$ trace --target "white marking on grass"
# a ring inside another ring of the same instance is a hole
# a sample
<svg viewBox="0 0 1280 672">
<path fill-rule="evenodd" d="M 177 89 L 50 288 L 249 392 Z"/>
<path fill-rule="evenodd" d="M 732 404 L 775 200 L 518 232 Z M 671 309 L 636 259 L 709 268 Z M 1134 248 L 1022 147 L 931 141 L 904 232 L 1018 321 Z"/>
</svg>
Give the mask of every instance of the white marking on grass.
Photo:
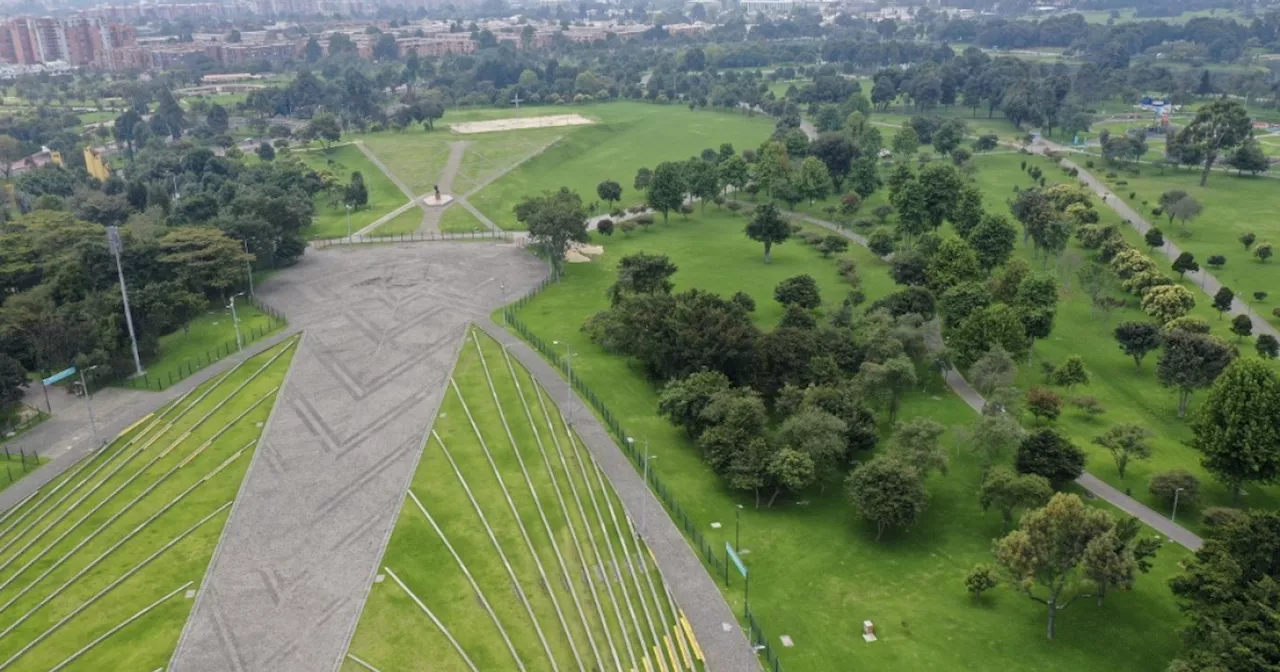
<svg viewBox="0 0 1280 672">
<path fill-rule="evenodd" d="M 585 569 L 588 564 L 573 523 L 572 516 L 567 506 L 536 422 L 529 407 L 509 353 L 504 347 L 502 350 L 509 374 L 514 383 L 519 396 L 545 468 L 549 476 L 572 540 L 581 567 Z M 584 571 L 592 599 L 601 628 L 604 632 L 616 669 L 621 671 L 622 666 L 593 584 L 588 571 Z M 569 583 L 597 660 L 597 664 L 602 670 L 604 666 L 586 618 L 564 562 L 557 550 L 557 557 Z M 555 437 L 552 431 L 552 440 L 559 441 Z M 534 392 L 536 396 L 536 386 Z"/>
<path fill-rule="evenodd" d="M 612 536 L 604 519 L 602 511 L 595 497 L 595 491 L 579 451 L 571 430 L 561 411 L 560 419 L 568 437 L 574 458 L 577 463 L 597 520 L 605 546 L 608 551 L 611 563 L 615 570 L 615 575 L 632 623 L 634 634 L 640 643 L 640 650 L 643 657 L 647 658 L 647 647 L 644 634 L 630 596 L 626 589 L 626 584 L 618 568 L 620 567 L 614 547 L 610 540 Z M 611 586 L 611 582 L 606 582 L 606 586 Z M 610 591 L 612 597 L 612 587 Z"/>
<path fill-rule="evenodd" d="M 505 119 L 460 123 L 451 125 L 450 128 L 454 133 L 465 134 L 558 127 L 593 124 L 593 121 L 578 114 L 566 114 L 562 115 L 549 115 L 533 117 L 517 117 Z"/>
<path fill-rule="evenodd" d="M 99 564 L 120 547 L 177 504 L 197 488 L 218 474 L 252 446 L 252 442 L 232 455 L 141 523 L 133 528 L 128 534 L 107 549 L 87 565 L 42 600 L 0 634 L 1 639 L 20 623 L 24 621 Z M 57 564 L 47 569 L 34 581 L 13 597 L 0 609 L 0 613 L 4 612 L 67 559 L 79 546 L 59 560 Z"/>
<path fill-rule="evenodd" d="M 525 483 L 533 500 L 550 545 L 556 558 L 594 655 L 598 667 L 604 667 L 586 619 L 586 617 L 558 546 L 556 536 L 552 530 L 521 454 L 519 446 L 508 423 L 481 345 L 473 329 L 470 334 L 476 347 L 483 370 L 503 427 L 520 468 Z M 527 545 L 549 594 L 570 644 L 571 650 L 580 669 L 586 672 L 571 630 L 565 620 L 557 598 L 533 544 L 526 533 Z M 532 425 L 532 418 L 525 404 L 526 415 Z M 512 515 L 518 515 L 512 503 Z M 498 466 L 491 462 L 496 474 Z M 520 402 L 524 403 L 522 394 Z M 517 382 L 517 393 L 520 394 Z M 523 523 L 520 529 L 524 532 Z"/>
<path fill-rule="evenodd" d="M 352 654 L 348 653 L 347 658 L 351 660 L 367 670 L 371 672 L 380 672 L 380 671 L 367 662 L 357 657 Z"/>
<path fill-rule="evenodd" d="M 107 520 L 86 536 L 34 582 L 22 591 L 19 595 L 24 594 L 41 579 L 92 540 L 175 473 L 199 455 L 226 432 L 280 389 L 274 388 L 244 410 L 239 416 L 226 424 L 179 463 L 158 478 L 149 486 L 118 510 Z M 0 590 L 6 588 L 20 575 L 41 559 L 83 523 L 111 500 L 119 492 L 148 470 L 162 455 L 158 455 L 106 498 L 64 531 L 55 539 L 0 585 Z M 1 613 L 12 603 L 11 599 L 0 609 Z"/>
<path fill-rule="evenodd" d="M 406 592 L 409 596 L 445 636 L 472 672 L 480 672 L 446 626 L 431 611 L 399 578 L 388 566 L 386 572 L 400 588 Z"/>
<path fill-rule="evenodd" d="M 206 522 L 231 506 L 232 502 L 226 502 L 211 513 L 168 542 L 155 552 L 83 603 L 6 660 L 0 664 L 0 670 L 5 669 L 63 625 L 77 616 L 112 590 L 144 568 L 162 554 L 178 543 Z M 18 624 L 14 624 L 4 633 L 0 633 L 1 638 Z"/>
<path fill-rule="evenodd" d="M 409 490 L 408 495 L 430 524 L 462 571 L 498 630 L 519 669 L 524 671 L 525 667 L 500 621 L 476 580 L 433 517 L 428 513 L 425 507 L 413 492 Z M 433 429 L 432 434 L 440 444 L 447 454 L 447 449 Z"/>
<path fill-rule="evenodd" d="M 193 582 L 189 581 L 157 600 L 110 629 L 50 669 L 49 672 L 57 672 L 73 662 L 85 653 L 169 599 L 188 588 Z"/>
<path fill-rule="evenodd" d="M 445 453 L 464 488 L 475 510 L 479 516 L 493 545 L 498 552 L 512 582 L 533 624 L 542 645 L 554 670 L 558 672 L 559 668 L 540 625 L 535 616 L 524 590 L 491 528 L 479 504 L 447 449 Z M 515 516 L 518 528 L 530 549 L 531 544 L 516 512 L 516 508 L 505 485 L 476 423 L 455 380 L 451 377 L 450 382 L 460 402 L 487 459 L 490 463 L 505 498 Z M 542 580 L 546 582 L 545 573 Z M 439 437 L 433 432 L 439 442 Z M 550 593 L 549 581 L 547 587 Z"/>
<path fill-rule="evenodd" d="M 653 580 L 651 572 L 647 570 L 644 555 L 648 550 L 641 540 L 634 527 L 634 522 L 631 517 L 624 515 L 630 533 L 630 537 L 634 542 L 636 550 L 635 554 L 640 566 L 640 572 L 645 578 L 654 606 L 654 610 L 658 615 L 658 621 L 661 631 L 665 633 L 667 628 L 665 617 Z M 623 541 L 624 550 L 626 546 L 626 540 L 624 536 Z M 630 564 L 631 555 L 627 555 Z M 678 660 L 673 662 L 678 664 Z"/>
</svg>

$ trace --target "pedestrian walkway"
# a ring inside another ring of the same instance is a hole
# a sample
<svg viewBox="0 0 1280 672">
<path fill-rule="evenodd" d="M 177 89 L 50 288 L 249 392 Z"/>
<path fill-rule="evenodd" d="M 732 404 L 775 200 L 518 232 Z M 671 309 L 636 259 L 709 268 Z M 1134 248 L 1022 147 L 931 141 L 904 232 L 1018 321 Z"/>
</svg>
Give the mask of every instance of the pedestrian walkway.
<svg viewBox="0 0 1280 672">
<path fill-rule="evenodd" d="M 683 535 L 645 484 L 642 478 L 589 407 L 574 394 L 565 379 L 537 353 L 517 337 L 489 320 L 481 320 L 479 326 L 511 352 L 555 400 L 571 400 L 560 410 L 573 419 L 573 427 L 606 475 L 632 519 L 648 519 L 646 540 L 671 588 L 677 603 L 688 619 L 706 659 L 707 672 L 736 672 L 760 670 L 759 661 L 747 637 L 718 587 Z"/>
<path fill-rule="evenodd" d="M 1086 472 L 1075 481 L 1088 492 L 1140 520 L 1167 538 L 1191 550 L 1197 550 L 1204 544 L 1201 538 L 1157 512 L 1092 475 Z M 944 378 L 953 391 L 972 409 L 980 413 L 985 405 L 985 400 L 979 392 L 973 388 L 957 369 L 951 368 L 946 371 Z M 825 228 L 856 242 L 866 247 L 866 239 L 831 222 L 798 213 L 790 213 L 795 217 L 812 224 Z M 939 325 L 936 320 L 932 323 L 934 329 L 939 331 L 930 339 L 932 347 L 940 347 L 942 342 Z"/>
</svg>

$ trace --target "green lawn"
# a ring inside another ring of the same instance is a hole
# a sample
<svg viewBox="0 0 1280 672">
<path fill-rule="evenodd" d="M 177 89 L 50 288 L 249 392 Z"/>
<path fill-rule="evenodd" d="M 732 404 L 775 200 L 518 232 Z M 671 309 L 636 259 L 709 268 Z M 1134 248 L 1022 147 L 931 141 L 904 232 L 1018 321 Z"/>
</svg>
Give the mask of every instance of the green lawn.
<svg viewBox="0 0 1280 672">
<path fill-rule="evenodd" d="M 1259 242 L 1269 241 L 1280 246 L 1280 221 L 1273 216 L 1280 205 L 1280 182 L 1270 178 L 1241 176 L 1214 171 L 1205 187 L 1199 186 L 1199 171 L 1179 169 L 1161 169 L 1142 165 L 1140 177 L 1119 169 L 1115 178 L 1105 177 L 1111 171 L 1099 160 L 1097 165 L 1091 172 L 1165 233 L 1181 249 L 1191 252 L 1203 266 L 1211 255 L 1224 255 L 1228 261 L 1225 267 L 1211 272 L 1238 295 L 1251 296 L 1254 291 L 1268 291 L 1272 296 L 1255 306 L 1255 311 L 1275 324 L 1280 322 L 1272 313 L 1273 308 L 1280 305 L 1280 261 L 1260 263 L 1237 239 L 1244 233 L 1255 233 Z M 1173 189 L 1181 189 L 1202 203 L 1203 213 L 1187 225 L 1187 234 L 1182 234 L 1180 224 L 1151 214 L 1162 193 Z M 1137 193 L 1136 198 L 1129 199 L 1130 192 Z"/>
<path fill-rule="evenodd" d="M 2 515 L 0 529 L 0 664 L 14 671 L 50 670 L 87 646 L 74 669 L 154 670 L 166 666 L 194 602 L 183 593 L 199 586 L 293 353 L 294 339 L 256 357 L 140 421 L 105 449 L 82 460 L 21 506 Z"/>
<path fill-rule="evenodd" d="M 236 330 L 230 309 L 223 308 L 213 310 L 191 321 L 188 327 L 161 337 L 157 359 L 145 363 L 146 378 L 131 379 L 124 384 L 151 389 L 162 389 L 200 369 L 236 351 Z M 239 320 L 241 338 L 246 345 L 283 327 L 283 323 L 262 312 L 251 303 L 239 299 L 236 305 L 236 315 Z"/>
<path fill-rule="evenodd" d="M 448 389 L 382 561 L 383 580 L 372 587 L 349 652 L 381 670 L 467 670 L 466 659 L 481 669 L 513 669 L 512 649 L 530 672 L 557 669 L 615 669 L 615 659 L 626 669 L 672 669 L 652 658 L 687 649 L 660 577 L 623 519 L 612 516 L 621 509 L 617 497 L 598 475 L 584 447 L 569 433 L 548 394 L 493 340 L 474 329 L 464 344 L 452 376 L 458 387 Z M 618 559 L 621 581 L 601 581 L 597 568 Z M 457 640 L 461 654 L 448 641 L 446 630 Z M 444 629 L 434 624 L 424 606 Z"/>
<path fill-rule="evenodd" d="M 468 209 L 455 205 L 444 210 L 440 220 L 440 228 L 442 232 L 453 233 L 470 233 L 478 229 L 484 231 L 488 230 Z"/>
<path fill-rule="evenodd" d="M 400 214 L 376 228 L 371 234 L 376 235 L 407 234 L 417 232 L 421 225 L 424 214 L 421 208 L 415 206 Z"/>
<path fill-rule="evenodd" d="M 973 136 L 988 134 L 995 134 L 1003 141 L 1017 141 L 1029 131 L 1025 129 L 1020 130 L 1004 117 L 1002 112 L 996 111 L 995 116 L 988 118 L 986 107 L 979 107 L 976 117 L 972 108 L 962 106 L 940 107 L 925 111 L 916 111 L 904 105 L 892 105 L 884 112 L 876 112 L 871 115 L 871 121 L 878 124 L 887 124 L 898 127 L 915 116 L 935 116 L 945 119 L 958 119 L 966 124 L 969 134 Z M 897 130 L 882 126 L 881 131 L 885 147 L 891 147 L 893 136 Z M 931 151 L 931 148 L 921 146 L 921 151 Z"/>
<path fill-rule="evenodd" d="M 514 206 L 526 196 L 566 186 L 577 191 L 587 203 L 598 200 L 595 187 L 603 180 L 612 178 L 623 186 L 622 207 L 643 202 L 643 194 L 632 188 L 636 171 L 641 167 L 653 168 L 659 162 L 685 160 L 707 148 L 729 142 L 739 151 L 757 148 L 769 135 L 773 127 L 767 117 L 706 110 L 690 111 L 685 106 L 624 102 L 538 110 L 542 114 L 578 113 L 598 120 L 597 124 L 556 129 L 563 132 L 563 139 L 471 197 L 471 202 L 500 226 L 509 229 L 521 228 L 513 213 Z M 505 136 L 507 132 L 484 135 Z"/>
<path fill-rule="evenodd" d="M 407 202 L 407 197 L 380 169 L 366 158 L 357 146 L 345 145 L 325 151 L 296 152 L 291 155 L 298 157 L 313 170 L 330 172 L 344 185 L 349 182 L 352 172 L 361 172 L 368 190 L 369 200 L 368 205 L 350 212 L 350 231 L 354 233 Z M 311 239 L 346 237 L 348 228 L 347 211 L 344 205 L 331 206 L 327 194 L 321 193 L 315 196 L 315 211 L 312 226 L 305 232 Z"/>
<path fill-rule="evenodd" d="M 975 605 L 963 591 L 963 575 L 977 562 L 990 562 L 990 541 L 1002 533 L 998 517 L 982 513 L 975 496 L 981 469 L 974 457 L 957 445 L 950 474 L 930 478 L 931 506 L 923 521 L 911 530 L 876 543 L 874 531 L 855 520 L 835 483 L 824 492 L 806 492 L 803 502 L 781 501 L 772 509 L 753 510 L 751 497 L 728 489 L 710 471 L 685 435 L 656 414 L 657 390 L 627 360 L 605 353 L 578 329 L 587 317 L 607 307 L 606 291 L 620 256 L 639 251 L 667 254 L 680 269 L 673 278 L 677 291 L 695 286 L 726 295 L 742 289 L 757 300 L 756 322 L 768 328 L 781 316 L 771 290 L 782 279 L 804 271 L 815 276 L 828 303 L 838 301 L 845 291 L 831 263 L 794 241 L 775 248 L 773 264 L 763 264 L 761 246 L 742 235 L 743 220 L 708 210 L 707 217 L 678 218 L 631 237 L 594 238 L 607 250 L 599 262 L 569 266 L 563 281 L 547 289 L 521 310 L 518 317 L 545 341 L 558 340 L 573 346 L 575 375 L 582 378 L 636 437 L 650 442 L 656 472 L 715 548 L 732 537 L 735 505 L 742 504 L 742 543 L 752 575 L 752 608 L 776 648 L 781 634 L 795 640 L 795 648 L 777 648 L 787 670 L 916 669 L 1162 670 L 1178 648 L 1179 616 L 1165 583 L 1186 553 L 1177 547 L 1163 550 L 1151 575 L 1141 578 L 1137 588 L 1100 606 L 1091 601 L 1077 602 L 1061 614 L 1059 638 L 1050 643 L 1044 639 L 1044 615 L 1036 603 L 1003 589 L 988 602 Z M 923 389 L 906 399 L 902 417 L 929 417 L 951 427 L 972 421 L 974 413 L 944 388 L 937 376 L 925 376 Z M 848 254 L 859 262 L 864 288 L 871 299 L 894 289 L 885 264 L 858 247 Z M 875 621 L 881 642 L 867 646 L 856 634 L 863 619 Z M 731 601 L 740 606 L 740 583 L 727 591 Z"/>
<path fill-rule="evenodd" d="M 1231 494 L 1200 467 L 1200 454 L 1187 444 L 1192 435 L 1185 421 L 1176 417 L 1177 393 L 1160 386 L 1155 376 L 1156 352 L 1147 356 L 1140 369 L 1118 347 L 1112 333 L 1117 323 L 1128 320 L 1149 321 L 1133 295 L 1126 294 L 1118 285 L 1111 288 L 1110 295 L 1128 300 L 1130 305 L 1114 311 L 1108 320 L 1092 312 L 1088 295 L 1078 288 L 1074 271 L 1093 254 L 1080 248 L 1073 238 L 1058 267 L 1050 267 L 1063 288 L 1060 295 L 1058 313 L 1051 336 L 1035 344 L 1034 363 L 1022 366 L 1018 386 L 1023 389 L 1044 384 L 1040 362 L 1060 362 L 1070 355 L 1081 355 L 1092 375 L 1092 383 L 1070 390 L 1055 388 L 1062 397 L 1095 396 L 1108 411 L 1099 418 L 1091 418 L 1069 407 L 1055 424 L 1089 454 L 1088 471 L 1160 511 L 1168 507 L 1151 496 L 1146 487 L 1152 475 L 1175 467 L 1189 470 L 1202 480 L 1203 506 L 1231 506 Z M 982 187 L 988 209 L 1009 213 L 1004 204 L 1015 184 L 1026 189 L 1032 180 L 1019 168 L 1022 160 L 1041 166 L 1049 183 L 1071 180 L 1045 158 L 1013 155 L 983 157 L 976 160 L 978 184 Z M 1124 422 L 1138 423 L 1151 431 L 1154 454 L 1150 461 L 1131 463 L 1125 480 L 1121 480 L 1110 453 L 1091 441 L 1113 424 Z M 1187 280 L 1183 282 L 1198 301 L 1192 314 L 1208 321 L 1218 335 L 1232 343 L 1238 339 L 1229 331 L 1228 320 L 1220 319 L 1209 298 Z M 1243 505 L 1264 508 L 1280 508 L 1280 487 L 1250 487 Z M 1136 231 L 1122 223 L 1112 209 L 1096 202 L 1104 223 L 1116 223 L 1132 245 L 1146 251 L 1146 246 Z M 1179 519 L 1194 529 L 1201 530 L 1197 516 L 1184 505 Z M 1043 269 L 1041 262 L 1032 260 L 1032 249 L 1020 245 L 1015 253 L 1031 261 L 1034 268 Z M 1190 412 L 1194 412 L 1207 393 L 1203 391 L 1193 395 Z M 1240 343 L 1242 354 L 1254 354 L 1251 342 Z M 1161 257 L 1165 272 L 1175 276 Z"/>
</svg>

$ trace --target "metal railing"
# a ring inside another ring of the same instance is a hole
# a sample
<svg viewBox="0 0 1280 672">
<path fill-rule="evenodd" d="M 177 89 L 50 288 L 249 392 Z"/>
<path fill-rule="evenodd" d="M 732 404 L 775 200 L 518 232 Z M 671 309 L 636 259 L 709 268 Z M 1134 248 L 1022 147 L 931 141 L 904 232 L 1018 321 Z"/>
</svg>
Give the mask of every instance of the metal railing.
<svg viewBox="0 0 1280 672">
<path fill-rule="evenodd" d="M 494 231 L 486 229 L 470 232 L 457 233 L 443 232 L 359 235 L 359 236 L 312 240 L 311 245 L 317 249 L 324 249 L 329 247 L 338 246 L 408 242 L 442 242 L 464 240 L 500 240 L 511 243 L 514 239 L 514 233 L 506 231 Z"/>
</svg>

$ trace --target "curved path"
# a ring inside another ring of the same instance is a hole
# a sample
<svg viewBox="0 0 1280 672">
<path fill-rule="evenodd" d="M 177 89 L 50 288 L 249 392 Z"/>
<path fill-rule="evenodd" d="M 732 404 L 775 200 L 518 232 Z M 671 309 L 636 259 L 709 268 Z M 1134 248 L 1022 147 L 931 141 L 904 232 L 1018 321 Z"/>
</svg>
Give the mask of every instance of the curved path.
<svg viewBox="0 0 1280 672">
<path fill-rule="evenodd" d="M 1197 550 L 1204 544 L 1200 537 L 1094 476 L 1086 472 L 1076 480 L 1078 484 L 1092 494 L 1140 520 L 1166 537 L 1191 550 Z M 957 369 L 952 368 L 946 371 L 944 378 L 953 391 L 974 410 L 980 413 L 986 401 L 977 390 L 973 388 Z M 865 247 L 868 241 L 862 236 L 843 229 L 834 223 L 798 213 L 788 213 L 793 217 L 835 232 Z M 940 332 L 932 340 L 936 345 L 941 343 Z M 939 328 L 935 320 L 934 327 Z"/>
<path fill-rule="evenodd" d="M 1058 162 L 1065 167 L 1077 169 L 1079 179 L 1087 184 L 1090 189 L 1127 222 L 1140 233 L 1144 233 L 1153 227 L 1120 196 L 1116 194 L 1084 168 L 1067 159 L 1063 158 Z M 1233 300 L 1232 313 L 1248 315 L 1253 325 L 1254 334 L 1266 333 L 1280 339 L 1280 331 L 1262 316 L 1258 314 L 1244 301 L 1238 297 Z M 1211 299 L 1223 285 L 1215 276 L 1203 269 L 1185 274 Z M 1031 147 L 1031 151 L 1041 154 L 1051 151 L 1062 152 L 1065 148 L 1038 137 Z M 1175 244 L 1167 240 L 1161 251 L 1171 262 L 1184 252 Z"/>
</svg>

